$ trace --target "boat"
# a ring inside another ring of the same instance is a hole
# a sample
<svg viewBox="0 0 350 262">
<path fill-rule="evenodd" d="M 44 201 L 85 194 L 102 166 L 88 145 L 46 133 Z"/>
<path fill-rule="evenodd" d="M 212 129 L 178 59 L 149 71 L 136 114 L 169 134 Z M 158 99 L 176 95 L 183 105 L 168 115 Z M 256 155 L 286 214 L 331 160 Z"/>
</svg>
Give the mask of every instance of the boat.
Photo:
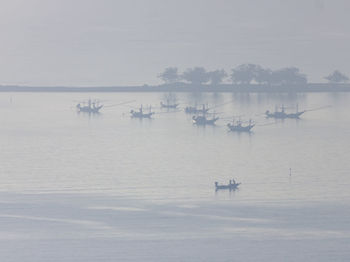
<svg viewBox="0 0 350 262">
<path fill-rule="evenodd" d="M 208 109 L 203 103 L 202 108 L 197 108 L 197 106 L 193 107 L 191 106 L 187 106 L 185 109 L 185 113 L 190 114 L 205 114 L 209 111 L 209 107 Z"/>
<path fill-rule="evenodd" d="M 244 126 L 243 124 L 242 126 L 242 121 L 238 120 L 235 124 L 235 122 L 233 119 L 232 123 L 228 123 L 227 125 L 229 129 L 229 131 L 236 132 L 250 132 L 251 130 L 255 125 L 256 124 L 253 124 L 251 120 L 249 120 L 249 124 Z"/>
<path fill-rule="evenodd" d="M 132 118 L 137 118 L 141 119 L 146 118 L 152 118 L 150 117 L 154 114 L 156 114 L 150 110 L 152 109 L 150 108 L 148 113 L 144 113 L 143 110 L 143 109 L 142 105 L 141 105 L 138 111 L 132 110 L 130 112 Z"/>
<path fill-rule="evenodd" d="M 162 102 L 160 102 L 161 108 L 174 109 L 176 109 L 177 108 L 179 104 L 177 103 L 171 104 L 169 100 L 170 99 L 167 99 L 167 103 L 165 104 Z"/>
<path fill-rule="evenodd" d="M 215 122 L 220 118 L 218 117 L 214 117 L 210 119 L 206 119 L 208 118 L 204 115 L 202 116 L 193 116 L 192 119 L 194 124 L 199 125 L 215 125 Z"/>
<path fill-rule="evenodd" d="M 279 111 L 278 112 L 277 107 L 273 113 L 268 110 L 265 113 L 266 117 L 269 118 L 283 119 L 290 118 L 295 119 L 299 119 L 302 114 L 306 112 L 307 111 L 298 111 L 298 107 L 295 113 L 287 113 L 285 112 L 285 108 L 283 105 L 281 108 L 281 111 Z"/>
<path fill-rule="evenodd" d="M 218 182 L 215 182 L 215 187 L 216 191 L 221 190 L 225 190 L 227 189 L 231 191 L 232 190 L 236 190 L 241 183 L 235 183 L 237 182 L 233 179 L 231 180 L 229 180 L 229 184 L 225 185 L 219 185 Z"/>
<path fill-rule="evenodd" d="M 78 112 L 93 113 L 99 113 L 99 111 L 103 106 L 104 105 L 100 105 L 98 101 L 94 100 L 93 102 L 90 98 L 87 102 L 82 102 L 83 105 L 80 104 L 82 103 L 78 103 L 76 106 Z M 85 105 L 86 104 L 88 105 Z"/>
</svg>

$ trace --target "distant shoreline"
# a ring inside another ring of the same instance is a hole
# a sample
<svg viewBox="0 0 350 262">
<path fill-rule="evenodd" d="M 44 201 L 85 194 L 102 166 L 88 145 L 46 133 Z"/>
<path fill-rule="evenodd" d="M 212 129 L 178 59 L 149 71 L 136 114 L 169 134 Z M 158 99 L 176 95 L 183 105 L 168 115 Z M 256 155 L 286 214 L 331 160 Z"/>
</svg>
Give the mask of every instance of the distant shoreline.
<svg viewBox="0 0 350 262">
<path fill-rule="evenodd" d="M 39 86 L 6 86 L 4 85 L 0 86 L 0 92 L 209 92 L 230 93 L 234 92 L 245 93 L 288 93 L 295 92 L 299 93 L 312 92 L 350 92 L 350 84 L 340 84 L 318 83 L 312 83 L 300 85 L 274 85 L 270 86 L 268 85 L 248 84 L 242 85 L 244 84 L 222 84 L 214 86 L 212 85 L 194 85 L 182 83 L 177 83 L 173 84 L 169 84 L 149 86 L 150 85 L 136 86 L 105 86 L 97 87 L 99 86 L 91 87 L 65 87 L 53 86 L 49 87 Z"/>
</svg>

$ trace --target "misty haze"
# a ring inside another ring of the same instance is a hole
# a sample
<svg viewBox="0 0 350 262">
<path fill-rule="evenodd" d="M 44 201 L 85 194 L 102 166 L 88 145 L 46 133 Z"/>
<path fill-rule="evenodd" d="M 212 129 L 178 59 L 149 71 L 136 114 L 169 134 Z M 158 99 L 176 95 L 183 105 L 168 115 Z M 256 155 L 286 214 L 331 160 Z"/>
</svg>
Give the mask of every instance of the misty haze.
<svg viewBox="0 0 350 262">
<path fill-rule="evenodd" d="M 0 45 L 0 146 L 0 262 L 21 262 L 170 261 L 217 262 L 238 261 L 348 261 L 350 257 L 350 175 L 349 149 L 350 123 L 350 34 L 349 1 L 341 0 L 268 0 L 264 1 L 196 0 L 134 0 L 130 1 L 108 0 L 3 0 L 0 11 L 0 23 L 2 38 Z"/>
</svg>

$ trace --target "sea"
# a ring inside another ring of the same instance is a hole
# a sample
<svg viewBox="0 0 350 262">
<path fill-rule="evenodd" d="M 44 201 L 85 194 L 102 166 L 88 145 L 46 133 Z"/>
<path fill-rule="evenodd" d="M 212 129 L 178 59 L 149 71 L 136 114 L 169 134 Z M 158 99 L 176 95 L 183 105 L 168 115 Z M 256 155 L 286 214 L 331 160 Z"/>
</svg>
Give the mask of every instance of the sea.
<svg viewBox="0 0 350 262">
<path fill-rule="evenodd" d="M 0 94 L 0 262 L 92 261 L 291 261 L 350 261 L 350 93 L 96 93 L 7 93 Z M 193 115 L 184 113 L 185 106 L 210 107 L 210 117 L 219 116 L 215 126 L 195 126 L 192 121 Z M 299 119 L 273 119 L 265 117 L 265 110 L 280 110 L 283 106 L 287 112 L 306 111 Z M 90 99 L 104 105 L 99 114 L 79 113 L 75 106 Z M 227 123 L 240 120 L 245 125 L 250 119 L 256 124 L 250 133 L 228 132 Z M 142 106 L 144 112 L 155 112 L 151 119 L 130 118 L 130 110 L 137 110 Z M 241 184 L 237 190 L 215 190 L 214 183 L 226 184 L 233 179 Z M 178 109 L 162 109 L 159 102 L 168 100 L 179 102 Z"/>
</svg>

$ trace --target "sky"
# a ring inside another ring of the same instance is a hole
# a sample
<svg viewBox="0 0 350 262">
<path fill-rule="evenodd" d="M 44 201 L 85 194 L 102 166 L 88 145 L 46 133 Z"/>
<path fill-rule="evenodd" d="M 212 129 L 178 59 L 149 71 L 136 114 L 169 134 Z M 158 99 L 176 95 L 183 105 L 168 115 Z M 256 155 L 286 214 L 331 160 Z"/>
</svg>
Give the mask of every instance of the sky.
<svg viewBox="0 0 350 262">
<path fill-rule="evenodd" d="M 308 76 L 309 82 L 324 82 L 324 77 L 336 69 L 350 76 L 350 17 L 347 12 L 350 8 L 350 1 L 342 0 L 140 0 L 0 0 L 1 5 L 0 14 L 0 85 L 65 86 L 101 86 L 159 84 L 158 74 L 170 66 L 177 66 L 181 72 L 193 66 L 203 66 L 209 70 L 224 69 L 228 71 L 243 63 L 255 63 L 273 69 L 295 66 Z"/>
</svg>

